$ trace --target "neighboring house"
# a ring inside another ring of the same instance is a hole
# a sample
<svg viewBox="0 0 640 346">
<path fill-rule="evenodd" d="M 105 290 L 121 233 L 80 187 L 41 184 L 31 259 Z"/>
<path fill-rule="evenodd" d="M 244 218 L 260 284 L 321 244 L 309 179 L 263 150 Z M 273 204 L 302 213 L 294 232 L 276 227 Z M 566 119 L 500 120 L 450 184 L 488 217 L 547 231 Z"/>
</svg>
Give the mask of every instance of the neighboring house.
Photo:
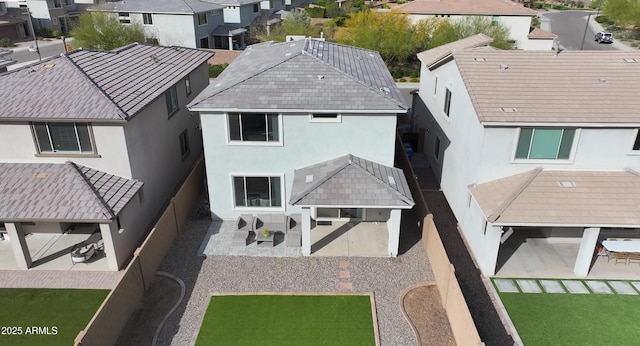
<svg viewBox="0 0 640 346">
<path fill-rule="evenodd" d="M 58 30 L 62 32 L 69 32 L 72 28 L 73 24 L 77 22 L 80 12 L 76 6 L 74 0 L 18 0 L 14 1 L 7 1 L 7 7 L 14 8 L 19 8 L 30 11 L 35 32 L 45 29 L 53 31 Z"/>
<path fill-rule="evenodd" d="M 27 37 L 30 32 L 28 28 L 25 11 L 17 8 L 7 8 L 6 2 L 0 2 L 0 39 L 6 38 L 12 41 L 23 39 Z"/>
<path fill-rule="evenodd" d="M 478 35 L 417 54 L 422 64 L 419 97 L 414 98 L 414 111 L 418 128 L 425 134 L 423 152 L 440 182 L 443 191 L 459 223 L 461 231 L 483 274 L 489 276 L 494 275 L 501 244 L 513 232 L 537 231 L 549 238 L 568 238 L 579 248 L 573 269 L 576 276 L 587 276 L 597 241 L 614 228 L 627 235 L 637 234 L 640 223 L 640 118 L 637 86 L 640 81 L 640 52 L 602 51 L 564 51 L 560 53 L 536 51 L 505 51 L 483 46 L 491 41 L 485 36 Z"/>
<path fill-rule="evenodd" d="M 261 1 L 257 0 L 177 0 L 125 0 L 127 1 L 106 2 L 91 8 L 90 11 L 103 11 L 113 13 L 123 25 L 134 23 L 142 25 L 146 35 L 156 40 L 161 45 L 175 45 L 194 48 L 240 49 L 245 47 L 245 36 L 251 24 L 260 16 L 268 17 L 267 24 L 274 24 L 280 20 L 270 17 L 277 11 L 284 8 L 284 1 L 280 0 Z"/>
<path fill-rule="evenodd" d="M 9 231 L 17 263 L 25 270 L 31 264 L 31 255 L 23 245 L 25 233 L 40 232 L 61 234 L 72 224 L 99 224 L 110 270 L 122 268 L 202 152 L 201 134 L 198 116 L 188 111 L 185 105 L 208 85 L 207 61 L 212 53 L 186 48 L 132 44 L 112 51 L 78 50 L 0 75 L 0 161 L 13 164 L 0 165 L 0 219 Z M 74 213 L 76 205 L 82 207 Z"/>
<path fill-rule="evenodd" d="M 388 233 L 388 256 L 397 256 L 401 209 L 411 209 L 414 204 L 402 171 L 393 167 L 394 162 L 397 116 L 407 112 L 407 106 L 378 52 L 332 43 L 308 39 L 280 44 L 271 42 L 250 46 L 204 91 L 189 106 L 190 110 L 199 112 L 202 121 L 208 184 L 212 217 L 219 219 L 233 219 L 242 214 L 302 214 L 302 255 L 311 254 L 310 234 L 313 220 L 347 220 L 369 222 L 386 222 Z"/>
<path fill-rule="evenodd" d="M 516 44 L 516 48 L 524 48 L 527 43 L 531 25 L 531 19 L 537 15 L 537 11 L 529 8 L 524 7 L 521 3 L 517 3 L 510 0 L 417 0 L 398 7 L 400 12 L 408 14 L 411 19 L 414 23 L 422 19 L 435 18 L 442 18 L 457 21 L 469 17 L 482 17 L 486 18 L 494 23 L 499 23 L 506 27 L 510 32 L 510 37 Z"/>
</svg>

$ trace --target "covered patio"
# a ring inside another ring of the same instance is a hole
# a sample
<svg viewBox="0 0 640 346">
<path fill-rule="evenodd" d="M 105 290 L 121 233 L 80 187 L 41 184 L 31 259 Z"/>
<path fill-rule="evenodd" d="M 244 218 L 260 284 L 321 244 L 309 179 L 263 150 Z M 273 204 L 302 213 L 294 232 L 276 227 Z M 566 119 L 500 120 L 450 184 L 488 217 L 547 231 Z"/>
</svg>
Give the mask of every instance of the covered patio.
<svg viewBox="0 0 640 346">
<path fill-rule="evenodd" d="M 597 258 L 597 247 L 607 238 L 640 238 L 640 173 L 632 170 L 616 171 L 558 171 L 544 170 L 540 167 L 531 171 L 477 185 L 469 186 L 469 190 L 485 218 L 485 252 L 477 254 L 479 265 L 485 275 L 492 276 L 497 273 L 501 276 L 515 275 L 522 276 L 530 274 L 539 277 L 586 277 L 611 278 L 624 277 L 635 269 L 640 274 L 639 264 L 625 266 L 620 264 L 616 265 Z"/>
<path fill-rule="evenodd" d="M 212 48 L 216 49 L 239 50 L 243 50 L 246 46 L 244 38 L 245 33 L 249 30 L 241 27 L 235 27 L 227 25 L 218 25 L 211 33 L 214 39 L 214 45 Z"/>
<path fill-rule="evenodd" d="M 397 256 L 400 231 L 401 213 L 403 209 L 411 209 L 414 204 L 403 170 L 386 166 L 349 154 L 330 160 L 295 170 L 289 205 L 301 207 L 302 239 L 302 255 L 322 254 L 333 254 L 363 256 Z"/>
</svg>

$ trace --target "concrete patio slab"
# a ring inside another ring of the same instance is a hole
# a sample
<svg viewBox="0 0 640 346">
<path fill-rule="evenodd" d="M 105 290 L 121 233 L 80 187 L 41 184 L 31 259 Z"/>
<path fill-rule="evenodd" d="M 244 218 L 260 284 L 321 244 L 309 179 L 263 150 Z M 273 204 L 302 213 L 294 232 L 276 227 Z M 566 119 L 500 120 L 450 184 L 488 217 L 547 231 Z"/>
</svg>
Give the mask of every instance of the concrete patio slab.
<svg viewBox="0 0 640 346">
<path fill-rule="evenodd" d="M 333 221 L 331 226 L 316 226 L 311 231 L 312 256 L 336 256 L 379 257 L 388 257 L 388 235 L 386 223 L 382 222 L 364 222 L 354 223 Z"/>
<path fill-rule="evenodd" d="M 499 292 L 510 293 L 518 293 L 520 292 L 513 280 L 509 279 L 495 279 L 494 282 Z"/>
<path fill-rule="evenodd" d="M 604 281 L 592 280 L 587 280 L 589 281 L 585 281 L 585 282 L 589 287 L 593 293 L 602 294 L 613 294 L 613 292 L 609 286 Z"/>
<path fill-rule="evenodd" d="M 272 257 L 301 257 L 301 247 L 285 247 L 284 234 L 278 233 L 275 234 L 273 247 L 258 247 L 255 238 L 250 238 L 251 242 L 248 246 L 236 246 L 232 245 L 232 237 L 235 230 L 235 220 L 226 220 L 222 221 L 215 221 L 211 222 L 206 235 L 198 251 L 198 255 L 205 256 L 231 256 Z"/>
<path fill-rule="evenodd" d="M 617 294 L 626 295 L 638 295 L 638 291 L 636 291 L 630 283 L 623 281 L 608 281 L 609 284 L 614 290 Z"/>
<path fill-rule="evenodd" d="M 555 280 L 541 280 L 539 281 L 543 288 L 546 293 L 566 293 L 566 292 L 564 288 L 560 283 L 559 281 Z"/>
<path fill-rule="evenodd" d="M 542 291 L 540 287 L 535 280 L 520 279 L 515 281 L 517 282 L 517 283 L 523 293 L 541 293 Z"/>
<path fill-rule="evenodd" d="M 583 281 L 571 280 L 562 280 L 562 284 L 566 287 L 569 292 L 569 293 L 576 294 L 590 294 L 590 292 L 587 288 L 582 282 Z"/>
</svg>

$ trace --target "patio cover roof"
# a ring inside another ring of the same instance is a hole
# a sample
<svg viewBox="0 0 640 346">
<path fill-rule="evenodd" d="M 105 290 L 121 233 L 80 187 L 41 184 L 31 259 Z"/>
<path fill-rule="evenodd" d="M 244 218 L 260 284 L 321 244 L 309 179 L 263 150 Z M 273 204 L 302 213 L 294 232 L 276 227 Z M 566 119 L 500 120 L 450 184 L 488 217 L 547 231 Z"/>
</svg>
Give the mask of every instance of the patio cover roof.
<svg viewBox="0 0 640 346">
<path fill-rule="evenodd" d="M 357 157 L 350 154 L 327 161 L 295 170 L 290 202 L 291 205 L 308 206 L 355 206 L 409 209 L 413 207 L 414 202 L 402 169 L 390 167 Z"/>
<path fill-rule="evenodd" d="M 247 32 L 248 30 L 244 28 L 239 27 L 235 27 L 227 25 L 218 25 L 212 32 L 211 34 L 215 36 L 223 36 L 230 37 L 238 35 Z"/>
<path fill-rule="evenodd" d="M 535 226 L 540 225 L 586 227 L 640 227 L 640 173 L 631 170 L 619 171 L 547 171 L 540 167 L 534 170 L 477 185 L 470 185 L 469 190 L 480 207 L 488 222 L 498 226 Z"/>
<path fill-rule="evenodd" d="M 140 181 L 123 178 L 87 167 L 69 161 L 63 164 L 47 163 L 0 163 L 0 220 L 7 221 L 35 221 L 40 220 L 74 222 L 102 222 L 111 220 L 117 216 L 143 185 Z"/>
</svg>

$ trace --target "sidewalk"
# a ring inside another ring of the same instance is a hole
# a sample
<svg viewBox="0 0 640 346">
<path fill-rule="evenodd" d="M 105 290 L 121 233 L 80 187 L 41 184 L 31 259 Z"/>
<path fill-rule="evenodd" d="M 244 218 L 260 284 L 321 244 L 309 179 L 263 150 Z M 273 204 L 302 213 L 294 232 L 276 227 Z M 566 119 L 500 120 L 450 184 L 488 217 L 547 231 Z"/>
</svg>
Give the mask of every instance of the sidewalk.
<svg viewBox="0 0 640 346">
<path fill-rule="evenodd" d="M 600 31 L 608 31 L 602 27 L 595 19 L 595 14 L 590 17 L 589 23 L 588 23 L 591 30 L 596 33 Z M 637 49 L 626 45 L 620 42 L 616 39 L 614 39 L 614 42 L 610 45 L 613 45 L 616 49 L 624 51 L 637 51 Z M 587 17 L 584 17 L 585 23 L 589 18 L 589 16 L 585 16 Z"/>
<path fill-rule="evenodd" d="M 27 51 L 31 45 L 35 47 L 35 43 L 32 39 L 27 41 L 15 42 L 16 47 L 3 48 L 6 49 L 11 50 L 15 52 Z M 46 40 L 38 40 L 38 47 L 40 48 L 48 46 L 57 45 L 62 45 L 62 39 L 48 39 Z M 66 43 L 71 43 L 74 38 L 68 37 L 70 38 L 66 38 Z"/>
</svg>

